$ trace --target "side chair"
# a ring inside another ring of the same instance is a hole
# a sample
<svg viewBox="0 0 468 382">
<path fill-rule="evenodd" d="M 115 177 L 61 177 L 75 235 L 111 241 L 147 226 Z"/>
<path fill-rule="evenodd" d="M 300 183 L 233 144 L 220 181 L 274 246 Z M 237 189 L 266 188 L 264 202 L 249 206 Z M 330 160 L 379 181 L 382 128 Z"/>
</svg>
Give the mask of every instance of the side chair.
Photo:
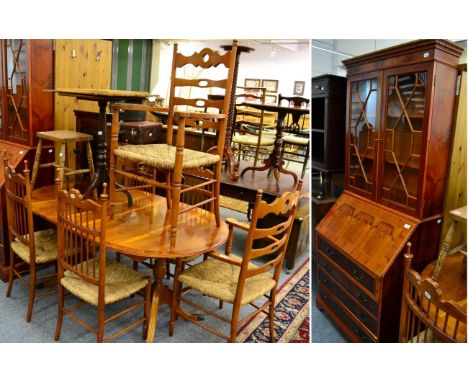
<svg viewBox="0 0 468 382">
<path fill-rule="evenodd" d="M 57 256 L 57 235 L 55 229 L 50 229 L 35 231 L 34 226 L 32 208 L 32 186 L 30 182 L 30 172 L 27 161 L 24 161 L 23 175 L 17 173 L 8 164 L 8 160 L 4 152 L 4 159 L 5 183 L 7 214 L 9 223 L 8 227 L 10 246 L 10 272 L 6 297 L 10 297 L 15 277 L 29 286 L 29 302 L 26 317 L 27 322 L 31 322 L 34 302 L 37 298 L 54 294 L 56 293 L 55 287 L 36 295 L 37 282 L 44 280 L 54 280 L 56 276 L 55 270 L 51 273 L 37 276 L 37 272 L 40 268 L 56 266 Z M 16 271 L 17 257 L 29 266 L 23 271 Z M 26 273 L 30 273 L 28 281 L 23 277 Z"/>
<path fill-rule="evenodd" d="M 232 49 L 223 55 L 207 47 L 189 57 L 178 52 L 178 45 L 174 44 L 171 80 L 168 109 L 164 109 L 142 105 L 116 104 L 113 108 L 110 172 L 110 202 L 114 202 L 114 194 L 120 190 L 115 187 L 115 181 L 117 176 L 137 181 L 166 191 L 167 203 L 171 218 L 171 243 L 175 243 L 179 215 L 195 207 L 207 206 L 216 215 L 216 225 L 220 225 L 219 205 L 220 191 L 220 179 L 228 113 L 230 102 L 237 45 L 235 40 Z M 119 111 L 128 109 L 158 112 L 164 110 L 168 112 L 166 143 L 141 145 L 118 145 Z M 185 129 L 210 129 L 216 131 L 217 142 L 215 150 L 208 152 L 192 150 L 185 147 Z M 143 166 L 163 174 L 165 181 L 161 181 L 157 178 L 145 177 L 128 170 L 128 164 Z M 180 205 L 181 195 L 187 192 L 195 192 L 204 196 L 204 200 L 194 205 Z M 209 79 L 213 69 L 223 65 L 228 73 L 220 79 Z M 195 78 L 185 78 L 184 69 L 189 65 L 193 65 L 201 73 Z M 219 99 L 209 99 L 208 94 L 214 89 L 218 92 L 222 92 L 224 96 Z M 198 185 L 186 185 L 184 179 L 189 176 L 198 179 Z M 205 108 L 216 108 L 222 113 L 204 113 Z M 125 163 L 127 170 L 118 169 L 117 159 Z M 173 140 L 173 132 L 177 129 L 175 144 Z"/>
<path fill-rule="evenodd" d="M 151 280 L 121 263 L 106 258 L 106 236 L 108 195 L 106 193 L 108 184 L 104 183 L 104 188 L 99 203 L 89 199 L 84 199 L 78 190 L 62 191 L 58 192 L 58 303 L 58 313 L 55 337 L 57 342 L 60 338 L 63 316 L 66 315 L 97 335 L 97 342 L 109 342 L 139 324 L 143 323 L 143 339 L 147 336 L 151 289 Z M 132 311 L 143 305 L 143 315 L 116 333 L 104 338 L 104 325 L 117 318 Z M 86 303 L 97 308 L 98 324 L 96 330 L 72 313 Z M 105 318 L 105 305 L 113 304 L 137 294 L 144 298 L 112 316 Z M 65 289 L 81 300 L 71 308 L 65 308 L 64 299 L 64 293 Z"/>
</svg>

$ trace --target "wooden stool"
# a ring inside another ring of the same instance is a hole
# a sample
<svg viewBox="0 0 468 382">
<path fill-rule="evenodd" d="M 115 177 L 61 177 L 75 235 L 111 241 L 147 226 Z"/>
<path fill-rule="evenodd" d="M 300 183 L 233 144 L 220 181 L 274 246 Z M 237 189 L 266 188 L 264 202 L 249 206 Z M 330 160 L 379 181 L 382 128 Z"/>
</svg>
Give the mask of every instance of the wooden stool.
<svg viewBox="0 0 468 382">
<path fill-rule="evenodd" d="M 458 247 L 452 249 L 452 243 L 454 234 L 457 227 L 458 223 L 464 223 L 466 226 L 467 218 L 467 207 L 466 206 L 450 211 L 450 216 L 452 220 L 450 224 L 449 228 L 445 237 L 440 251 L 438 257 L 432 276 L 432 280 L 437 280 L 447 256 L 451 255 L 455 253 L 463 253 L 466 257 L 466 242 Z"/>
<path fill-rule="evenodd" d="M 72 175 L 90 173 L 92 179 L 94 176 L 94 168 L 92 152 L 90 142 L 93 138 L 93 136 L 88 134 L 67 130 L 53 130 L 55 131 L 39 132 L 37 134 L 38 139 L 39 137 L 32 174 L 31 187 L 33 189 L 39 168 L 54 167 L 58 169 L 60 183 L 59 184 L 60 189 L 63 189 L 63 184 L 64 176 L 68 176 Z M 89 167 L 88 169 L 73 170 L 67 167 L 66 166 L 67 143 L 87 142 L 87 155 Z M 58 162 L 55 162 L 40 164 L 40 159 L 42 148 L 42 139 L 61 143 Z"/>
</svg>

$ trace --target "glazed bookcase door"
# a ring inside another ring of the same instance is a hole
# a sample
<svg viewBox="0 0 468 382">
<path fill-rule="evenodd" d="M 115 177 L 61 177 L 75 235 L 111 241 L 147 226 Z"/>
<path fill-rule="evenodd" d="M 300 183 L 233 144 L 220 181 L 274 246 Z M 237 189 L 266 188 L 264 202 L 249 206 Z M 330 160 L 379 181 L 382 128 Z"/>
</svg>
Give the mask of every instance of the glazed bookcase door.
<svg viewBox="0 0 468 382">
<path fill-rule="evenodd" d="M 424 171 L 424 159 L 427 135 L 427 111 L 429 107 L 429 100 L 431 85 L 431 76 L 432 72 L 428 67 L 420 65 L 416 68 L 390 72 L 386 72 L 384 78 L 385 84 L 383 128 L 382 133 L 382 150 L 381 181 L 379 187 L 379 195 L 380 201 L 393 207 L 414 213 L 419 209 L 421 185 Z"/>
<path fill-rule="evenodd" d="M 375 188 L 377 149 L 376 140 L 379 129 L 379 117 L 378 112 L 380 99 L 379 94 L 380 88 L 379 77 L 376 73 L 372 75 L 362 78 L 351 79 L 349 83 L 347 142 L 347 160 L 346 177 L 348 186 L 357 192 L 369 197 L 373 196 Z"/>
<path fill-rule="evenodd" d="M 21 143 L 25 143 L 29 142 L 28 99 L 28 40 L 18 39 L 5 39 L 3 43 L 5 82 L 3 85 L 4 91 L 5 114 L 3 117 L 3 126 L 5 139 Z"/>
</svg>

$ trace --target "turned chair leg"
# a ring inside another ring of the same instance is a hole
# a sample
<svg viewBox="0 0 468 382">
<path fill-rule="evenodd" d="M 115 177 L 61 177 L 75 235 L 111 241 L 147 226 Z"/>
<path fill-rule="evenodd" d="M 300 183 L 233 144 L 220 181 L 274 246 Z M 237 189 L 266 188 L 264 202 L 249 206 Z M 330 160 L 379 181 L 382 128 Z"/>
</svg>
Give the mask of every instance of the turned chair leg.
<svg viewBox="0 0 468 382">
<path fill-rule="evenodd" d="M 171 305 L 171 311 L 169 329 L 169 336 L 173 336 L 175 327 L 175 321 L 177 317 L 177 310 L 180 303 L 181 284 L 178 279 L 179 274 L 182 272 L 183 263 L 182 265 L 182 259 L 176 259 L 176 266 L 174 275 L 173 288 L 172 298 Z"/>
<path fill-rule="evenodd" d="M 275 313 L 275 307 L 276 293 L 276 289 L 271 291 L 270 298 L 271 303 L 269 309 L 269 326 L 270 338 L 270 342 L 274 343 L 275 341 L 274 325 Z"/>
<path fill-rule="evenodd" d="M 60 336 L 63 318 L 64 300 L 64 289 L 62 285 L 60 284 L 60 280 L 58 280 L 58 311 L 56 327 L 55 336 L 54 338 L 57 342 L 60 338 Z"/>
<path fill-rule="evenodd" d="M 61 143 L 61 147 L 60 148 L 58 164 L 59 172 L 59 178 L 60 184 L 59 182 L 60 189 L 63 189 L 64 185 L 65 162 L 66 154 L 66 145 L 65 143 Z"/>
<path fill-rule="evenodd" d="M 12 249 L 10 247 L 10 271 L 9 276 L 8 287 L 6 296 L 9 297 L 10 297 L 12 289 L 14 279 L 15 259 L 15 255 Z"/>
<path fill-rule="evenodd" d="M 35 297 L 36 277 L 36 272 L 35 267 L 31 267 L 30 269 L 30 273 L 29 298 L 28 309 L 27 313 L 26 320 L 29 323 L 31 321 L 33 308 Z"/>
<path fill-rule="evenodd" d="M 146 340 L 148 332 L 148 327 L 150 311 L 151 293 L 151 282 L 152 281 L 148 280 L 148 283 L 145 289 L 145 293 L 144 312 L 143 333 L 143 339 Z"/>
</svg>

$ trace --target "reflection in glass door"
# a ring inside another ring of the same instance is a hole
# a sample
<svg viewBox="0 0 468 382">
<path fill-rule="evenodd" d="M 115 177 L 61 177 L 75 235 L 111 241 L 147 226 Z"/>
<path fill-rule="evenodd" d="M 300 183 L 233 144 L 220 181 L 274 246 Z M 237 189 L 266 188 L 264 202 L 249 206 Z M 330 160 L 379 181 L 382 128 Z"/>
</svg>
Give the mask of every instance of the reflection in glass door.
<svg viewBox="0 0 468 382">
<path fill-rule="evenodd" d="M 377 78 L 354 81 L 351 84 L 350 104 L 349 129 L 349 184 L 354 187 L 370 193 L 373 191 L 374 177 L 374 165 L 376 158 L 375 135 L 377 132 L 377 112 L 378 82 Z"/>
<path fill-rule="evenodd" d="M 415 73 L 392 75 L 387 78 L 387 104 L 384 134 L 384 150 L 383 181 L 381 191 L 381 198 L 391 201 L 412 209 L 416 209 L 417 205 L 418 179 L 421 160 L 423 125 L 425 111 L 426 81 L 426 72 L 417 72 Z"/>
</svg>

